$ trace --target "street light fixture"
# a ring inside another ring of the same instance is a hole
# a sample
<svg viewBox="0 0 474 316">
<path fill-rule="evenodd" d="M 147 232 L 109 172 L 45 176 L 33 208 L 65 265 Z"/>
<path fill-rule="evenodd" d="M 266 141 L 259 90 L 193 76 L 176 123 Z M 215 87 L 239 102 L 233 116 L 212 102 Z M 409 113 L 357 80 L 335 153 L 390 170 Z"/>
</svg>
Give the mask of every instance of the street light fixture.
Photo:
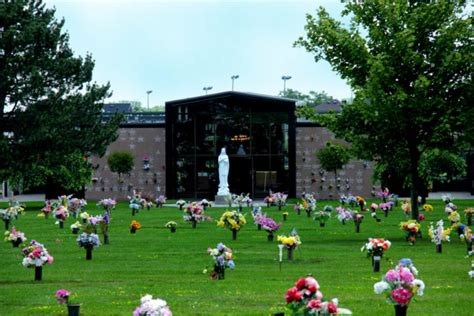
<svg viewBox="0 0 474 316">
<path fill-rule="evenodd" d="M 149 110 L 149 96 L 153 91 L 152 90 L 148 90 L 147 92 L 146 90 L 147 96 L 147 110 Z"/>
<path fill-rule="evenodd" d="M 289 76 L 282 76 L 281 78 L 284 82 L 284 88 L 283 93 L 285 96 L 286 88 L 286 81 L 291 79 L 293 77 Z"/>
<path fill-rule="evenodd" d="M 234 80 L 239 78 L 239 75 L 233 75 L 232 77 L 231 75 L 232 85 L 232 91 L 234 91 Z"/>
<path fill-rule="evenodd" d="M 204 90 L 206 95 L 209 93 L 207 92 L 213 88 L 212 86 L 207 86 L 209 87 L 203 87 L 203 91 Z"/>
</svg>

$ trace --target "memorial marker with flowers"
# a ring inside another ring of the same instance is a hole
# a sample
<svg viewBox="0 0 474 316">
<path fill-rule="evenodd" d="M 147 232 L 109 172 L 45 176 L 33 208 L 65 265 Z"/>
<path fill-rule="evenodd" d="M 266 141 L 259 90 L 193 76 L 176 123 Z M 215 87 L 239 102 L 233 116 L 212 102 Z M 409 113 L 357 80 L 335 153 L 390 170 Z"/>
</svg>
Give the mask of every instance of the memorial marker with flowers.
<svg viewBox="0 0 474 316">
<path fill-rule="evenodd" d="M 254 220 L 254 224 L 257 226 L 257 230 L 261 231 L 262 225 L 261 223 L 265 215 L 263 215 L 261 211 L 261 207 L 254 207 L 252 211 L 252 216 Z"/>
<path fill-rule="evenodd" d="M 398 265 L 393 269 L 389 270 L 382 279 L 382 281 L 374 284 L 374 292 L 377 294 L 385 294 L 387 298 L 387 302 L 394 305 L 395 309 L 395 316 L 406 316 L 408 305 L 416 294 L 422 297 L 425 286 L 424 281 L 414 278 L 418 273 L 416 269 L 413 265 L 411 259 L 402 259 Z"/>
<path fill-rule="evenodd" d="M 408 220 L 408 221 L 400 223 L 400 229 L 405 231 L 407 236 L 406 235 L 406 240 L 412 245 L 414 245 L 416 241 L 416 237 L 419 232 L 420 232 L 421 228 L 421 224 L 419 223 L 415 220 Z"/>
<path fill-rule="evenodd" d="M 351 221 L 353 218 L 353 214 L 352 210 L 348 209 L 344 209 L 346 208 L 339 206 L 341 207 L 337 207 L 336 210 L 338 212 L 337 219 L 344 225 L 345 225 L 347 221 Z"/>
<path fill-rule="evenodd" d="M 466 243 L 467 251 L 467 256 L 471 256 L 473 251 L 472 248 L 473 243 L 474 239 L 474 235 L 473 235 L 471 230 L 469 226 L 464 226 L 463 229 L 462 235 L 460 235 L 460 239 Z"/>
<path fill-rule="evenodd" d="M 26 241 L 27 239 L 24 233 L 16 230 L 15 226 L 13 226 L 12 229 L 11 233 L 8 231 L 5 232 L 5 241 L 10 242 L 12 243 L 13 247 L 17 247 L 22 243 Z"/>
<path fill-rule="evenodd" d="M 267 239 L 269 242 L 273 241 L 274 237 L 274 233 L 281 227 L 282 223 L 278 223 L 278 225 L 272 218 L 265 216 L 264 216 L 261 221 L 262 229 L 263 229 L 268 232 Z"/>
<path fill-rule="evenodd" d="M 51 214 L 52 208 L 52 202 L 50 200 L 46 200 L 45 203 L 45 205 L 41 210 L 42 213 L 46 220 L 47 219 L 48 219 L 50 212 Z"/>
<path fill-rule="evenodd" d="M 55 297 L 57 301 L 61 304 L 63 304 L 67 305 L 68 309 L 68 316 L 79 316 L 80 306 L 80 304 L 76 304 L 71 301 L 71 297 L 72 293 L 70 291 L 63 289 L 56 291 Z"/>
<path fill-rule="evenodd" d="M 40 243 L 35 240 L 30 241 L 30 245 L 22 249 L 22 254 L 24 257 L 22 263 L 23 266 L 29 268 L 35 268 L 35 281 L 42 281 L 42 268 L 46 263 L 51 264 L 53 263 L 54 259 L 48 252 L 44 245 Z"/>
<path fill-rule="evenodd" d="M 452 225 L 456 227 L 459 226 L 460 222 L 460 216 L 458 212 L 456 211 L 451 211 L 453 212 L 449 213 L 448 218 L 451 222 Z"/>
<path fill-rule="evenodd" d="M 188 204 L 184 211 L 183 218 L 184 220 L 192 223 L 192 229 L 196 228 L 197 222 L 206 221 L 211 221 L 212 219 L 211 217 L 204 214 L 204 209 L 202 205 L 197 202 L 193 202 L 189 204 Z"/>
<path fill-rule="evenodd" d="M 467 225 L 470 226 L 472 225 L 472 219 L 474 212 L 474 208 L 469 208 L 464 210 L 464 214 L 466 218 L 467 222 Z"/>
<path fill-rule="evenodd" d="M 365 210 L 365 208 L 366 202 L 364 198 L 360 196 L 356 196 L 356 200 L 357 204 L 359 207 L 361 212 L 364 212 Z"/>
<path fill-rule="evenodd" d="M 317 280 L 311 276 L 305 278 L 301 278 L 296 281 L 295 286 L 287 290 L 285 297 L 287 304 L 287 308 L 290 312 L 291 315 L 318 315 L 322 316 L 339 315 L 345 315 L 343 314 L 352 315 L 351 311 L 347 309 L 338 308 L 338 299 L 333 299 L 329 301 L 324 298 Z"/>
<path fill-rule="evenodd" d="M 177 201 L 176 204 L 179 208 L 181 210 L 183 210 L 184 204 L 185 206 L 187 202 L 185 200 L 181 199 Z"/>
<path fill-rule="evenodd" d="M 175 233 L 177 228 L 177 223 L 174 221 L 170 221 L 165 224 L 165 227 L 170 229 L 171 233 Z"/>
<path fill-rule="evenodd" d="M 167 199 L 164 195 L 161 195 L 155 200 L 155 204 L 158 208 L 162 208 L 164 204 L 165 204 Z"/>
<path fill-rule="evenodd" d="M 142 225 L 137 221 L 136 220 L 132 220 L 131 224 L 129 225 L 130 229 L 130 232 L 133 234 L 135 234 L 137 230 L 141 229 Z"/>
<path fill-rule="evenodd" d="M 240 231 L 241 227 L 246 224 L 246 222 L 245 215 L 237 211 L 227 211 L 222 214 L 222 215 L 218 222 L 217 221 L 217 226 L 225 228 L 227 228 L 232 231 L 232 240 L 236 240 L 237 236 L 237 232 Z"/>
<path fill-rule="evenodd" d="M 53 205 L 53 213 L 56 219 L 58 219 L 55 224 L 59 224 L 60 229 L 63 229 L 64 227 L 64 222 L 69 215 L 69 212 L 66 206 L 62 205 L 57 205 L 57 207 L 55 209 Z"/>
<path fill-rule="evenodd" d="M 110 214 L 113 209 L 115 209 L 115 208 L 117 204 L 116 200 L 111 198 L 101 199 L 97 204 L 97 206 L 103 209 Z"/>
<path fill-rule="evenodd" d="M 136 216 L 134 215 L 139 212 L 139 210 L 142 206 L 142 198 L 140 193 L 134 190 L 132 196 L 128 196 L 129 202 L 129 208 L 130 208 L 132 212 L 132 216 Z"/>
<path fill-rule="evenodd" d="M 228 268 L 233 270 L 235 266 L 232 255 L 232 249 L 226 246 L 222 243 L 219 243 L 216 248 L 208 248 L 207 251 L 212 258 L 213 270 L 210 275 L 213 280 L 217 279 L 220 280 L 225 279 L 225 269 Z"/>
<path fill-rule="evenodd" d="M 79 221 L 76 221 L 75 223 L 70 226 L 71 230 L 73 234 L 77 234 L 79 231 L 83 226 Z"/>
<path fill-rule="evenodd" d="M 430 237 L 432 242 L 435 243 L 436 247 L 436 252 L 438 253 L 442 253 L 442 242 L 445 241 L 449 242 L 450 240 L 450 236 L 451 230 L 450 228 L 444 229 L 444 225 L 443 220 L 441 220 L 436 223 L 436 228 L 434 228 L 433 224 L 431 221 L 428 233 Z"/>
<path fill-rule="evenodd" d="M 380 272 L 380 261 L 384 254 L 386 250 L 390 248 L 391 242 L 382 238 L 369 238 L 367 243 L 361 248 L 361 251 L 367 251 L 367 257 L 372 259 L 372 264 L 373 272 Z"/>
<path fill-rule="evenodd" d="M 72 199 L 68 199 L 68 209 L 74 218 L 77 218 L 79 213 L 80 212 L 81 212 L 83 208 L 87 205 L 87 201 L 85 199 L 71 198 Z"/>
<path fill-rule="evenodd" d="M 333 207 L 329 205 L 326 205 L 323 209 L 315 213 L 313 218 L 315 221 L 319 221 L 320 225 L 320 227 L 324 227 L 326 222 L 331 216 L 332 210 L 333 212 Z"/>
<path fill-rule="evenodd" d="M 295 229 L 293 229 L 289 236 L 283 235 L 279 235 L 277 239 L 280 244 L 287 248 L 287 256 L 288 260 L 293 260 L 293 250 L 298 248 L 301 244 L 302 243 L 300 238 Z"/>
<path fill-rule="evenodd" d="M 294 207 L 294 210 L 298 213 L 296 214 L 301 215 L 301 209 L 303 208 L 301 204 L 297 203 Z"/>
<path fill-rule="evenodd" d="M 379 208 L 384 212 L 385 217 L 388 217 L 389 210 L 390 212 L 392 208 L 392 202 L 384 202 L 379 204 Z"/>
<path fill-rule="evenodd" d="M 133 312 L 132 316 L 172 316 L 172 313 L 166 302 L 166 301 L 157 298 L 153 299 L 151 295 L 148 294 L 141 298 L 141 304 Z"/>
<path fill-rule="evenodd" d="M 355 227 L 356 233 L 360 233 L 360 226 L 364 218 L 364 215 L 358 212 L 359 211 L 354 211 L 352 215 L 355 225 Z"/>
<path fill-rule="evenodd" d="M 92 260 L 92 250 L 98 248 L 100 245 L 100 241 L 98 235 L 93 233 L 89 233 L 83 232 L 76 240 L 79 246 L 80 247 L 86 249 L 86 260 Z"/>
<path fill-rule="evenodd" d="M 381 219 L 377 217 L 377 215 L 376 211 L 379 207 L 379 205 L 375 203 L 372 203 L 370 206 L 371 213 L 371 217 L 375 219 L 377 223 L 381 221 Z"/>
</svg>

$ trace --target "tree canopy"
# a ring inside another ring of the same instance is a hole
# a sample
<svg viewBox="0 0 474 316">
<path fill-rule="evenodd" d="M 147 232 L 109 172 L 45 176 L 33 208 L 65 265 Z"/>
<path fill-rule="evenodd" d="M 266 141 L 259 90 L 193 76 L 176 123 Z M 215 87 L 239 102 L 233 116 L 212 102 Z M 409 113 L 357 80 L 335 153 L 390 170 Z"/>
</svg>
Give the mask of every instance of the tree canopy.
<svg viewBox="0 0 474 316">
<path fill-rule="evenodd" d="M 321 164 L 321 168 L 329 172 L 334 172 L 337 178 L 337 170 L 342 169 L 344 165 L 348 163 L 350 159 L 350 153 L 347 147 L 335 143 L 327 142 L 324 147 L 317 151 L 316 155 Z"/>
<path fill-rule="evenodd" d="M 332 96 L 330 96 L 324 91 L 321 92 L 311 91 L 307 94 L 305 94 L 297 90 L 289 88 L 279 93 L 280 96 L 299 100 L 305 102 L 307 106 L 314 107 L 321 104 L 329 102 L 334 100 Z"/>
<path fill-rule="evenodd" d="M 118 174 L 119 182 L 122 182 L 122 174 L 129 174 L 133 170 L 134 162 L 134 156 L 130 152 L 126 151 L 117 151 L 110 154 L 107 161 L 109 166 L 110 170 Z"/>
<path fill-rule="evenodd" d="M 110 84 L 100 85 L 91 81 L 94 62 L 91 56 L 77 57 L 69 46 L 69 35 L 63 31 L 64 20 L 58 20 L 54 17 L 55 9 L 47 8 L 41 0 L 18 0 L 0 3 L 0 158 L 0 180 L 8 180 L 16 184 L 21 183 L 25 188 L 51 183 L 60 185 L 69 190 L 77 190 L 91 179 L 91 166 L 87 158 L 92 155 L 103 155 L 108 144 L 116 138 L 116 133 L 121 117 L 117 115 L 107 119 L 101 115 L 104 99 L 110 96 Z"/>
<path fill-rule="evenodd" d="M 437 149 L 452 152 L 458 152 L 467 146 L 472 136 L 469 120 L 473 115 L 473 88 L 472 77 L 474 56 L 472 18 L 462 14 L 467 1 L 382 1 L 368 0 L 359 5 L 354 1 L 345 1 L 343 16 L 350 16 L 350 23 L 346 25 L 329 16 L 328 12 L 322 7 L 317 10 L 316 16 L 307 15 L 306 34 L 295 43 L 313 54 L 316 61 L 324 59 L 350 84 L 355 94 L 354 102 L 343 106 L 342 112 L 325 115 L 310 114 L 313 118 L 326 125 L 338 136 L 350 142 L 355 153 L 361 158 L 371 158 L 379 164 L 388 164 L 396 159 L 405 169 L 407 182 L 411 187 L 413 218 L 417 216 L 416 198 L 425 183 L 421 169 L 422 157 Z"/>
</svg>

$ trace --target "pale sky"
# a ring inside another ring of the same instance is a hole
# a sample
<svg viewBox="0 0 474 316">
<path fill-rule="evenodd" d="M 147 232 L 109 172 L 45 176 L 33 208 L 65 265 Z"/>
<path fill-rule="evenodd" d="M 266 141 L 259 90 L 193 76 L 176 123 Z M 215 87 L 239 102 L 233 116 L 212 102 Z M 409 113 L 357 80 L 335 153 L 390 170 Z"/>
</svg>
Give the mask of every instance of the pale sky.
<svg viewBox="0 0 474 316">
<path fill-rule="evenodd" d="M 96 62 L 93 79 L 99 83 L 111 82 L 113 96 L 107 101 L 132 100 L 141 101 L 143 106 L 147 105 L 146 90 L 154 90 L 150 95 L 150 106 L 162 105 L 167 101 L 197 96 L 204 94 L 203 87 L 212 86 L 211 94 L 231 90 L 232 82 L 230 78 L 233 74 L 241 76 L 235 82 L 235 91 L 277 95 L 283 88 L 282 75 L 293 76 L 287 83 L 287 87 L 307 93 L 311 90 L 324 91 L 336 98 L 347 98 L 351 96 L 350 88 L 326 62 L 315 63 L 312 55 L 301 48 L 293 48 L 293 42 L 300 36 L 304 36 L 305 13 L 314 13 L 320 5 L 325 6 L 332 16 L 339 17 L 342 6 L 338 0 L 229 0 L 185 1 L 143 0 L 139 1 L 125 0 L 44 0 L 48 7 L 56 6 L 56 18 L 65 17 L 65 30 L 70 34 L 70 44 L 77 56 L 91 53 Z"/>
</svg>

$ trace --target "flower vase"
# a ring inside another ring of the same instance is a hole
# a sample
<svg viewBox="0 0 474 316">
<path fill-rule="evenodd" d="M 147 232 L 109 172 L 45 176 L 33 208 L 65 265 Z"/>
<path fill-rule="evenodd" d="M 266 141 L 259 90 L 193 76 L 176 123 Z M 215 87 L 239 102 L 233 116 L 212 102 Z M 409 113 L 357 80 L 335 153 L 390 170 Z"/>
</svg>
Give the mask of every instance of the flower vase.
<svg viewBox="0 0 474 316">
<path fill-rule="evenodd" d="M 135 228 L 131 228 L 130 231 L 131 234 L 135 234 L 136 233 L 136 229 Z"/>
<path fill-rule="evenodd" d="M 35 266 L 35 281 L 41 281 L 42 279 L 42 266 Z"/>
<path fill-rule="evenodd" d="M 225 278 L 225 267 L 217 265 L 215 267 L 215 271 L 217 275 L 217 279 L 220 280 L 226 279 Z"/>
<path fill-rule="evenodd" d="M 197 224 L 197 220 L 193 219 L 192 222 L 192 228 L 195 229 Z"/>
<path fill-rule="evenodd" d="M 307 217 L 311 217 L 311 210 L 308 211 L 307 209 L 306 214 L 307 212 Z"/>
<path fill-rule="evenodd" d="M 49 217 L 49 212 L 48 212 L 44 213 L 45 220 L 46 219 L 50 218 Z"/>
<path fill-rule="evenodd" d="M 471 214 L 467 216 L 467 224 L 468 226 L 472 226 L 472 215 Z"/>
<path fill-rule="evenodd" d="M 83 218 L 82 221 L 82 222 L 84 225 L 87 221 L 87 219 Z"/>
<path fill-rule="evenodd" d="M 408 306 L 406 305 L 394 305 L 395 309 L 395 315 L 398 316 L 406 316 L 407 314 L 407 310 Z"/>
<path fill-rule="evenodd" d="M 72 231 L 73 234 L 77 234 L 79 230 L 78 228 L 73 228 Z"/>
<path fill-rule="evenodd" d="M 262 226 L 263 225 L 259 224 L 257 226 L 258 231 L 261 231 Z"/>
<path fill-rule="evenodd" d="M 236 229 L 232 229 L 232 240 L 236 240 L 237 238 L 237 230 Z"/>
<path fill-rule="evenodd" d="M 179 210 L 182 211 L 183 209 L 183 205 L 179 205 Z"/>
<path fill-rule="evenodd" d="M 272 242 L 274 240 L 274 236 L 273 233 L 271 233 L 267 235 L 267 241 Z"/>
<path fill-rule="evenodd" d="M 285 213 L 283 216 L 283 221 L 286 221 L 287 220 L 287 216 Z"/>
<path fill-rule="evenodd" d="M 239 212 L 242 212 L 242 206 L 243 205 L 239 204 Z"/>
<path fill-rule="evenodd" d="M 441 244 L 436 244 L 436 253 L 442 253 L 442 244 L 440 243 Z"/>
<path fill-rule="evenodd" d="M 14 248 L 20 247 L 19 246 L 21 243 L 22 242 L 21 239 L 17 238 L 19 239 L 13 240 L 12 239 L 12 244 Z"/>
<path fill-rule="evenodd" d="M 346 219 L 343 219 L 342 221 L 342 225 L 346 225 Z"/>
<path fill-rule="evenodd" d="M 93 247 L 90 245 L 88 245 L 85 247 L 86 251 L 86 260 L 92 260 L 92 251 Z"/>
<path fill-rule="evenodd" d="M 467 254 L 469 255 L 472 251 L 472 241 L 468 243 L 467 246 Z"/>
<path fill-rule="evenodd" d="M 297 214 L 300 215 L 301 215 L 301 209 L 297 209 Z"/>
<path fill-rule="evenodd" d="M 135 216 L 136 212 L 135 208 L 132 208 L 132 216 Z"/>
<path fill-rule="evenodd" d="M 379 256 L 372 256 L 372 264 L 373 272 L 379 272 L 380 270 L 380 263 L 381 257 Z"/>
<path fill-rule="evenodd" d="M 72 305 L 68 305 L 68 316 L 79 316 L 80 306 L 79 304 L 76 304 Z"/>
<path fill-rule="evenodd" d="M 386 217 L 388 217 L 388 209 L 384 209 L 385 218 Z"/>
<path fill-rule="evenodd" d="M 355 224 L 355 229 L 356 233 L 360 233 L 360 222 L 356 221 Z"/>
<path fill-rule="evenodd" d="M 319 224 L 320 227 L 325 227 L 325 222 L 320 222 L 320 226 Z"/>
<path fill-rule="evenodd" d="M 10 220 L 8 219 L 3 220 L 5 221 L 5 230 L 9 231 L 7 230 L 9 230 L 9 226 Z"/>
<path fill-rule="evenodd" d="M 282 208 L 282 204 L 280 201 L 278 204 L 278 209 L 280 212 Z"/>
<path fill-rule="evenodd" d="M 270 202 L 267 202 L 267 207 L 270 207 Z"/>
<path fill-rule="evenodd" d="M 59 223 L 59 228 L 62 229 L 64 228 L 64 221 L 60 220 Z"/>
<path fill-rule="evenodd" d="M 287 247 L 287 259 L 289 260 L 293 260 L 293 247 L 289 247 L 288 249 Z"/>
<path fill-rule="evenodd" d="M 175 233 L 176 231 L 176 227 L 172 226 L 174 227 L 170 227 L 170 229 L 171 233 Z"/>
</svg>

